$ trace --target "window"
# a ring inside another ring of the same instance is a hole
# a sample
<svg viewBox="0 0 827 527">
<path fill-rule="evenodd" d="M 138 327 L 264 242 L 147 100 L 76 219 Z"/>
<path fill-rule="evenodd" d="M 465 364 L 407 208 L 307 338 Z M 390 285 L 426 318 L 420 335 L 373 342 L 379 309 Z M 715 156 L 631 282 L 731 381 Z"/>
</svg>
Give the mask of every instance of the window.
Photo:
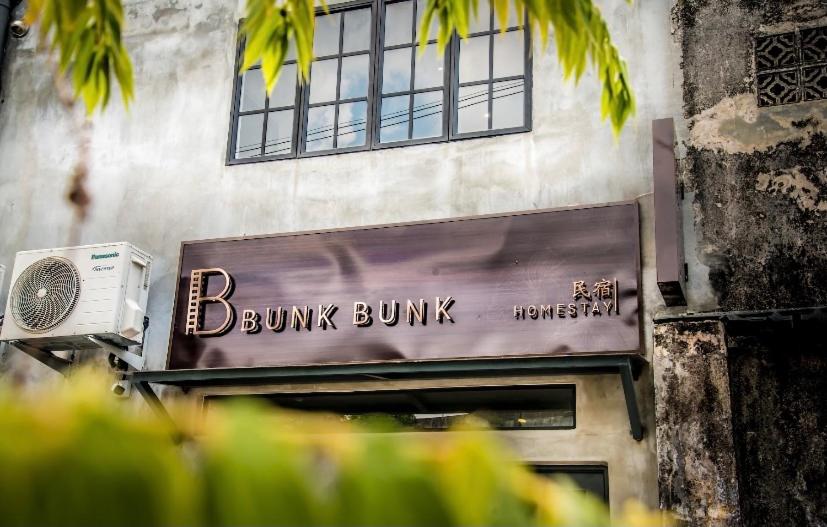
<svg viewBox="0 0 827 527">
<path fill-rule="evenodd" d="M 587 493 L 601 500 L 608 505 L 609 501 L 608 476 L 607 467 L 596 465 L 568 466 L 569 465 L 534 465 L 534 471 L 539 475 L 551 478 L 564 477 L 572 481 L 582 492 Z"/>
<path fill-rule="evenodd" d="M 575 387 L 571 385 L 553 385 L 549 386 L 521 386 L 470 388 L 437 388 L 409 390 L 385 390 L 366 392 L 319 392 L 295 394 L 277 393 L 258 396 L 280 407 L 315 412 L 330 413 L 334 418 L 345 421 L 355 421 L 378 418 L 389 419 L 403 426 L 423 430 L 444 430 L 472 415 L 487 422 L 496 429 L 575 429 Z M 210 396 L 211 400 L 219 400 L 226 396 Z"/>
<path fill-rule="evenodd" d="M 827 27 L 812 27 L 786 33 L 759 36 L 755 38 L 754 48 L 756 73 L 756 88 L 758 105 L 762 107 L 827 99 Z"/>
<path fill-rule="evenodd" d="M 417 34 L 425 4 L 424 0 L 375 0 L 331 6 L 328 13 L 317 13 L 313 60 L 309 82 L 303 86 L 296 81 L 296 58 L 289 55 L 273 94 L 265 94 L 263 79 L 258 65 L 235 80 L 233 112 L 228 151 L 228 164 L 320 155 L 528 131 L 531 123 L 530 112 L 531 65 L 528 33 L 521 28 L 516 13 L 512 13 L 504 33 L 487 0 L 480 0 L 479 14 L 466 41 L 454 36 L 441 58 L 436 50 L 436 19 L 429 34 L 433 38 L 422 48 Z M 237 67 L 243 54 L 242 42 L 238 49 Z"/>
</svg>

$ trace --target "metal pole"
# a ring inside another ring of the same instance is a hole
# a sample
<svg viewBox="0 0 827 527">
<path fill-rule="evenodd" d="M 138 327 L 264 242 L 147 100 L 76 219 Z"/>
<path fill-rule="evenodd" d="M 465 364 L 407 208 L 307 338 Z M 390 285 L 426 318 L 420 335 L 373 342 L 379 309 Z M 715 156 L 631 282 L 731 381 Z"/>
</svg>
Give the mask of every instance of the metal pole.
<svg viewBox="0 0 827 527">
<path fill-rule="evenodd" d="M 2 80 L 2 74 L 4 61 L 4 57 L 6 49 L 7 29 L 8 29 L 13 0 L 0 0 L 0 80 Z"/>
</svg>

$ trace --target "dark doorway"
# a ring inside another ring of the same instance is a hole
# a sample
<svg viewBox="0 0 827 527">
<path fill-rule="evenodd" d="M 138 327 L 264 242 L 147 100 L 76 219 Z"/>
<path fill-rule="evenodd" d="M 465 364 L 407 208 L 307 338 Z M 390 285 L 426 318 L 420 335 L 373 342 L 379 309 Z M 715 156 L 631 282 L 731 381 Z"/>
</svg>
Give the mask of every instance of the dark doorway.
<svg viewBox="0 0 827 527">
<path fill-rule="evenodd" d="M 749 333 L 734 334 L 734 328 L 728 327 L 730 345 L 729 352 L 730 385 L 734 441 L 739 484 L 740 504 L 743 525 L 747 527 L 772 525 L 827 526 L 827 403 L 827 345 L 823 338 L 823 328 L 781 328 L 775 325 L 758 330 L 751 328 Z"/>
<path fill-rule="evenodd" d="M 563 476 L 569 478 L 582 490 L 600 499 L 608 505 L 609 497 L 607 467 L 587 465 L 579 466 L 557 465 L 535 465 L 533 468 L 537 474 L 553 478 L 559 476 Z"/>
</svg>

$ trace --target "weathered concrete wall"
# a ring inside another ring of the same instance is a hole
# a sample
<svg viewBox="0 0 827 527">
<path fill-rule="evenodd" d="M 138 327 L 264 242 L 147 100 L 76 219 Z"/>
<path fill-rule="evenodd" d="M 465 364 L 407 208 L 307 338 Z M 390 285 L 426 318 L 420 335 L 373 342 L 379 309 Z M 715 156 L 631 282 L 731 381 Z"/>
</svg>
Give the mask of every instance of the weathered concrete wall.
<svg viewBox="0 0 827 527">
<path fill-rule="evenodd" d="M 753 45 L 755 36 L 827 25 L 827 4 L 819 0 L 679 0 L 673 14 L 682 50 L 684 109 L 687 125 L 682 174 L 692 205 L 695 239 L 689 237 L 695 257 L 708 276 L 715 302 L 707 306 L 728 310 L 751 310 L 827 304 L 827 101 L 817 101 L 758 108 Z M 740 494 L 741 521 L 747 525 L 824 525 L 824 436 L 816 431 L 824 412 L 814 406 L 823 395 L 823 382 L 815 381 L 824 364 L 806 348 L 824 349 L 815 340 L 804 346 L 798 332 L 779 331 L 779 326 L 754 324 L 740 327 L 741 336 L 732 338 L 728 382 L 725 356 L 716 362 L 714 382 L 710 382 L 710 372 L 694 369 L 683 381 L 689 385 L 723 391 L 722 383 L 731 382 L 734 437 L 726 439 L 735 446 Z M 662 499 L 703 505 L 688 484 L 677 497 L 670 494 L 672 474 L 663 472 L 664 456 L 684 446 L 672 432 L 660 445 Z M 670 383 L 661 386 L 658 376 L 658 407 L 672 404 L 672 412 L 683 407 L 670 396 Z M 689 422 L 707 418 L 709 409 L 704 403 L 686 418 Z M 684 406 L 707 400 L 698 393 L 688 392 Z M 737 511 L 738 493 L 728 493 L 723 501 Z M 721 452 L 721 445 L 704 445 L 714 456 Z M 706 485 L 703 474 L 695 474 L 694 483 Z M 656 369 L 659 355 L 660 344 L 656 344 Z"/>
<path fill-rule="evenodd" d="M 827 346 L 823 339 L 823 328 L 815 326 L 792 329 L 775 325 L 747 335 L 730 336 L 730 380 L 733 421 L 743 524 L 750 527 L 770 525 L 827 526 L 827 405 L 824 398 L 827 393 Z"/>
<path fill-rule="evenodd" d="M 753 36 L 827 24 L 827 5 L 821 0 L 783 0 L 761 1 L 739 0 L 679 0 L 673 12 L 682 48 L 682 66 L 685 116 L 688 120 L 687 152 L 683 164 L 683 176 L 693 202 L 695 228 L 698 238 L 696 255 L 707 268 L 720 307 L 724 309 L 750 309 L 827 304 L 827 104 L 823 100 L 759 109 L 754 91 Z"/>
<path fill-rule="evenodd" d="M 533 132 L 493 138 L 228 167 L 224 163 L 230 112 L 237 23 L 242 11 L 236 3 L 222 0 L 127 0 L 127 43 L 135 63 L 136 101 L 127 113 L 117 101 L 94 122 L 90 187 L 94 201 L 78 242 L 85 243 L 127 239 L 155 256 L 150 297 L 149 366 L 156 369 L 164 364 L 179 244 L 182 240 L 374 224 L 634 199 L 651 193 L 650 120 L 678 112 L 677 51 L 672 44 L 669 6 L 659 0 L 638 1 L 632 6 L 612 1 L 600 2 L 621 49 L 630 62 L 630 72 L 638 98 L 638 114 L 616 143 L 607 124 L 599 121 L 599 88 L 590 72 L 576 85 L 562 82 L 560 67 L 552 54 L 538 54 L 534 61 Z M 35 38 L 11 42 L 0 108 L 0 260 L 10 268 L 15 251 L 66 245 L 72 214 L 64 199 L 69 171 L 78 153 L 71 122 L 57 102 L 44 57 L 34 52 Z M 3 302 L 8 283 L 0 286 Z"/>
<path fill-rule="evenodd" d="M 654 334 L 655 345 L 653 361 L 656 395 L 656 426 L 660 507 L 674 511 L 679 519 L 693 526 L 739 526 L 738 484 L 733 443 L 726 342 L 722 322 L 677 322 L 656 324 Z"/>
</svg>

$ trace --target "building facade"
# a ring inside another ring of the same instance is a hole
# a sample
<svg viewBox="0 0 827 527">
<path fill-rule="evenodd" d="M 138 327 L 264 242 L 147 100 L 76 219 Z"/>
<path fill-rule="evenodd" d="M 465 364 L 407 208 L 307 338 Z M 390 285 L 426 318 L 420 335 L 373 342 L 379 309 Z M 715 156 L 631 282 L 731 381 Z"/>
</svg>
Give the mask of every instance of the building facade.
<svg viewBox="0 0 827 527">
<path fill-rule="evenodd" d="M 502 33 L 490 10 L 467 42 L 452 41 L 445 58 L 416 47 L 417 1 L 331 3 L 331 11 L 319 19 L 311 84 L 297 86 L 290 61 L 274 93 L 264 98 L 256 70 L 237 77 L 243 4 L 216 0 L 126 0 L 126 42 L 135 67 L 135 101 L 128 110 L 115 103 L 93 120 L 89 145 L 89 216 L 79 224 L 65 198 L 70 171 L 79 153 L 76 118 L 60 105 L 49 65 L 34 35 L 9 39 L 2 68 L 0 112 L 0 263 L 11 269 L 17 251 L 127 240 L 153 255 L 145 350 L 146 370 L 166 370 L 183 241 L 271 235 L 632 202 L 639 213 L 639 309 L 641 369 L 632 384 L 643 435 L 636 439 L 622 377 L 605 371 L 511 371 L 501 375 L 416 375 L 379 379 L 306 378 L 258 383 L 253 389 L 225 383 L 193 390 L 201 399 L 243 393 L 262 393 L 288 405 L 295 397 L 449 391 L 459 389 L 523 399 L 508 390 L 516 387 L 557 388 L 562 407 L 577 417 L 569 425 L 500 431 L 522 458 L 541 469 L 598 475 L 611 510 L 630 498 L 674 511 L 691 525 L 823 525 L 827 520 L 824 408 L 824 345 L 819 336 L 827 295 L 827 138 L 827 7 L 820 0 L 707 2 L 702 0 L 597 2 L 628 65 L 638 109 L 617 140 L 599 117 L 600 88 L 590 70 L 577 85 L 564 81 L 553 51 L 531 41 L 515 22 Z M 656 188 L 653 166 L 653 120 L 673 118 L 677 177 L 672 184 L 683 261 L 676 263 L 681 301 L 667 303 L 659 285 Z M 52 371 L 8 346 L 0 359 L 4 375 L 25 384 L 47 381 Z M 349 413 L 362 402 L 349 398 L 327 401 L 327 408 Z M 8 277 L 0 286 L 0 306 L 11 288 Z"/>
</svg>

